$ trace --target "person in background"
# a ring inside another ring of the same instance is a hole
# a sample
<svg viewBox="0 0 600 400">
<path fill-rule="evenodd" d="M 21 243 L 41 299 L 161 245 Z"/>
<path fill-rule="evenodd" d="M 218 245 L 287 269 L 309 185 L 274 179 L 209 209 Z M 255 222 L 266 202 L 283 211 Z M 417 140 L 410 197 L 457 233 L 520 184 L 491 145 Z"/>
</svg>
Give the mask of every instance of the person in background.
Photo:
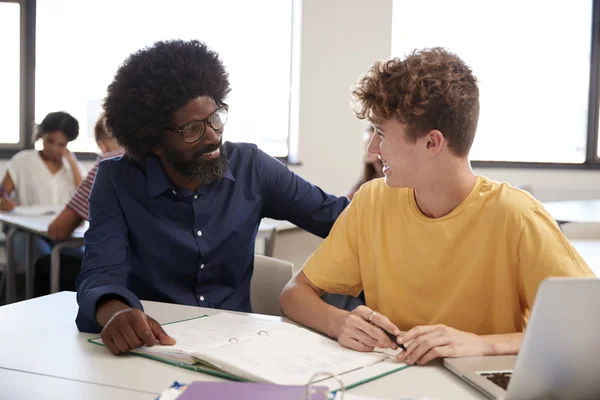
<svg viewBox="0 0 600 400">
<path fill-rule="evenodd" d="M 133 54 L 121 65 L 108 89 L 104 105 L 107 127 L 127 152 L 126 156 L 101 161 L 89 199 L 90 225 L 85 235 L 85 254 L 77 285 L 78 314 L 75 321 L 80 331 L 100 333 L 110 352 L 119 354 L 141 345 L 174 344 L 156 320 L 144 313 L 140 299 L 237 311 L 251 311 L 250 286 L 254 265 L 254 246 L 261 218 L 286 220 L 320 237 L 327 236 L 337 217 L 349 203 L 347 198 L 330 195 L 289 170 L 284 164 L 262 151 L 255 144 L 224 142 L 225 126 L 230 111 L 225 101 L 230 90 L 228 74 L 218 54 L 199 41 L 174 40 L 156 43 Z M 259 118 L 268 122 L 272 109 L 266 103 Z"/>
<path fill-rule="evenodd" d="M 385 178 L 365 183 L 336 222 L 330 234 L 283 291 L 280 298 L 281 309 L 288 318 L 337 339 L 341 345 L 360 351 L 371 351 L 376 347 L 407 348 L 396 356 L 401 363 L 423 365 L 436 358 L 518 354 L 539 284 L 551 276 L 590 277 L 595 275 L 541 204 L 526 192 L 473 173 L 468 157 L 475 135 L 479 114 L 479 91 L 477 81 L 470 68 L 457 56 L 441 48 L 413 51 L 408 57 L 375 62 L 353 90 L 358 118 L 370 120 L 376 130 L 367 149 L 383 161 Z M 367 303 L 350 312 L 333 308 L 318 298 L 323 291 L 357 296 L 363 289 Z M 383 330 L 394 336 L 391 341 Z"/>
<path fill-rule="evenodd" d="M 34 139 L 42 141 L 42 149 L 38 151 L 34 149 L 23 150 L 13 156 L 6 166 L 7 171 L 1 184 L 0 211 L 11 211 L 18 205 L 26 206 L 31 205 L 61 205 L 66 203 L 75 189 L 82 181 L 85 170 L 73 154 L 67 148 L 67 144 L 77 138 L 79 133 L 79 123 L 74 117 L 65 112 L 53 112 L 48 114 L 36 128 Z M 46 254 L 50 253 L 52 245 L 49 241 L 37 236 L 34 241 L 34 260 Z M 25 258 L 24 233 L 17 232 L 14 239 L 15 247 L 15 260 L 23 265 Z"/>
<path fill-rule="evenodd" d="M 122 156 L 124 151 L 108 131 L 105 124 L 103 113 L 97 121 L 94 128 L 95 140 L 102 153 L 95 164 L 65 206 L 61 213 L 56 216 L 49 226 L 48 235 L 52 240 L 59 241 L 67 239 L 82 222 L 88 220 L 88 200 L 100 161 L 110 158 Z M 60 290 L 76 291 L 75 284 L 81 268 L 82 255 L 72 249 L 67 249 L 61 255 Z M 51 258 L 49 254 L 38 259 L 35 266 L 35 291 L 37 297 L 49 293 L 50 270 Z"/>
<path fill-rule="evenodd" d="M 75 229 L 84 221 L 88 221 L 88 200 L 100 161 L 105 159 L 124 155 L 124 151 L 108 131 L 105 125 L 104 117 L 102 114 L 95 124 L 94 132 L 96 142 L 101 151 L 101 154 L 94 165 L 65 206 L 61 213 L 56 216 L 49 226 L 48 231 L 48 235 L 52 240 L 59 241 L 68 238 Z"/>
<path fill-rule="evenodd" d="M 367 149 L 370 141 L 374 132 L 373 127 L 371 124 L 364 130 L 363 141 L 363 171 L 360 179 L 346 196 L 351 200 L 362 185 L 374 179 L 383 178 L 383 164 L 377 155 L 369 153 Z M 364 292 L 362 292 L 356 297 L 349 295 L 325 292 L 321 295 L 321 299 L 327 303 L 343 310 L 352 311 L 357 307 L 365 304 Z"/>
<path fill-rule="evenodd" d="M 364 130 L 363 143 L 363 170 L 361 178 L 359 180 L 346 196 L 351 200 L 362 185 L 374 179 L 380 178 L 384 178 L 383 169 L 383 164 L 377 155 L 370 153 L 366 150 L 373 134 L 373 128 L 371 124 Z"/>
</svg>

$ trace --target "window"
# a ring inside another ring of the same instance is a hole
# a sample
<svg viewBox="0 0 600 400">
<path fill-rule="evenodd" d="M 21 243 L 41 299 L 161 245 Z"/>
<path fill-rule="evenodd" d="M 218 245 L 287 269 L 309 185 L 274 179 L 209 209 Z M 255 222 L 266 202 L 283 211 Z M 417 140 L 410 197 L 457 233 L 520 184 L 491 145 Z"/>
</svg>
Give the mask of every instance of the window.
<svg viewBox="0 0 600 400">
<path fill-rule="evenodd" d="M 597 145 L 596 154 L 596 158 L 600 160 L 600 122 L 599 122 L 596 134 Z M 600 116 L 600 103 L 599 101 L 598 115 Z"/>
<path fill-rule="evenodd" d="M 106 90 L 118 67 L 129 54 L 158 40 L 179 39 L 199 39 L 219 53 L 229 73 L 232 90 L 229 96 L 230 115 L 225 132 L 226 140 L 252 142 L 273 156 L 287 157 L 288 150 L 292 15 L 292 0 L 258 0 L 250 2 L 233 0 L 208 1 L 204 0 L 175 0 L 168 2 L 150 2 L 142 0 L 107 0 L 94 2 L 75 0 L 37 0 L 36 87 L 35 116 L 40 121 L 48 112 L 61 110 L 69 112 L 80 121 L 80 138 L 70 145 L 71 150 L 92 152 L 97 150 L 93 135 L 93 126 L 98 116 Z"/>
<path fill-rule="evenodd" d="M 0 119 L 0 146 L 7 147 L 11 145 L 16 145 L 21 142 L 20 133 L 20 103 L 21 103 L 20 92 L 20 3 L 14 3 L 0 2 L 0 52 L 2 60 L 0 63 L 0 110 L 2 110 L 2 116 Z"/>
<path fill-rule="evenodd" d="M 419 1 L 395 0 L 393 6 L 392 56 L 403 56 L 414 48 L 442 46 L 459 55 L 473 70 L 479 81 L 481 110 L 477 134 L 471 153 L 471 160 L 581 164 L 586 160 L 590 79 L 590 56 L 592 33 L 592 0 L 569 1 L 513 0 L 492 3 L 475 0 L 423 0 Z"/>
</svg>

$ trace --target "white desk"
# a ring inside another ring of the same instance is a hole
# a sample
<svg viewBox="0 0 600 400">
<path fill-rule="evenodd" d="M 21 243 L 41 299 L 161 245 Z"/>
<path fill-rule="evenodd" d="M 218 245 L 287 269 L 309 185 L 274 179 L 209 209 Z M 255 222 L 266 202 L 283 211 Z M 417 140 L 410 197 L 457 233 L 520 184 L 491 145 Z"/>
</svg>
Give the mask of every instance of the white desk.
<svg viewBox="0 0 600 400">
<path fill-rule="evenodd" d="M 99 336 L 78 333 L 74 320 L 78 309 L 73 292 L 62 292 L 0 307 L 0 344 L 0 368 L 6 368 L 118 388 L 158 394 L 175 381 L 188 382 L 195 380 L 215 381 L 222 379 L 183 369 L 132 355 L 114 356 L 105 348 L 87 343 L 87 338 Z M 412 367 L 353 389 L 352 393 L 390 398 L 413 397 L 429 397 L 437 399 L 484 399 L 478 392 L 438 365 L 424 367 Z M 219 312 L 218 310 L 143 301 L 145 311 L 162 323 Z M 278 317 L 256 316 L 263 318 L 274 318 Z"/>
<path fill-rule="evenodd" d="M 264 249 L 263 254 L 266 256 L 272 257 L 273 255 L 274 248 L 277 235 L 277 232 L 294 229 L 298 229 L 298 227 L 288 221 L 275 220 L 269 218 L 265 218 L 261 220 L 257 236 L 257 239 L 262 239 L 264 242 Z"/>
<path fill-rule="evenodd" d="M 600 223 L 600 200 L 576 200 L 574 201 L 567 201 L 549 202 L 543 203 L 547 210 L 558 223 Z"/>
<path fill-rule="evenodd" d="M 600 240 L 572 240 L 570 241 L 583 258 L 591 268 L 596 275 L 596 276 L 600 277 Z"/>
<path fill-rule="evenodd" d="M 10 303 L 15 301 L 16 291 L 15 276 L 14 245 L 14 236 L 17 231 L 22 231 L 27 233 L 25 266 L 26 298 L 31 298 L 33 295 L 33 263 L 34 265 L 32 240 L 34 235 L 48 238 L 47 231 L 49 226 L 56 214 L 36 215 L 21 215 L 3 211 L 0 215 L 0 222 L 9 227 L 6 243 L 6 254 L 7 258 L 6 275 L 6 302 Z M 50 289 L 52 293 L 58 291 L 59 287 L 60 261 L 60 250 L 66 247 L 79 247 L 83 245 L 83 237 L 88 225 L 87 221 L 76 229 L 70 238 L 64 241 L 57 243 L 53 248 L 51 255 L 51 285 Z"/>
<path fill-rule="evenodd" d="M 26 298 L 33 298 L 33 258 L 32 235 L 48 238 L 47 231 L 50 224 L 56 215 L 52 214 L 34 216 L 0 212 L 0 222 L 8 226 L 9 230 L 6 241 L 7 265 L 6 276 L 6 304 L 15 302 L 16 291 L 15 278 L 15 266 L 13 253 L 14 245 L 14 234 L 18 231 L 23 231 L 27 233 L 25 269 L 26 281 Z M 89 225 L 87 221 L 76 229 L 69 239 L 58 243 L 54 246 L 51 254 L 50 287 L 50 293 L 56 293 L 59 289 L 60 267 L 60 251 L 66 247 L 80 247 L 84 245 L 84 235 Z M 275 232 L 283 230 L 293 229 L 297 227 L 287 221 L 281 221 L 270 219 L 263 219 L 259 227 L 257 238 L 265 241 L 265 255 L 272 256 L 275 239 Z"/>
<path fill-rule="evenodd" d="M 58 399 L 67 400 L 79 400 L 83 399 L 90 400 L 153 400 L 157 396 L 153 393 L 141 392 L 65 379 L 0 368 L 0 398 L 14 400 Z"/>
</svg>

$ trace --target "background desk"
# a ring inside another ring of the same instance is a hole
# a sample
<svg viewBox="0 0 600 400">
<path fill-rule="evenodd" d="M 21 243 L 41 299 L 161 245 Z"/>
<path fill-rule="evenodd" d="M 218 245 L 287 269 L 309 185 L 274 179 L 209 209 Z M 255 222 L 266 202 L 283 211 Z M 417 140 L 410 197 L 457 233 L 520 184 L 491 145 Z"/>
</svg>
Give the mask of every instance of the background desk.
<svg viewBox="0 0 600 400">
<path fill-rule="evenodd" d="M 141 392 L 65 379 L 0 368 L 0 399 L 21 400 L 54 399 L 69 400 L 108 400 L 153 400 L 157 396 L 153 393 Z"/>
<path fill-rule="evenodd" d="M 549 202 L 543 203 L 547 210 L 558 223 L 600 223 L 600 200 L 577 200 L 575 201 L 565 201 Z"/>
<path fill-rule="evenodd" d="M 33 278 L 34 274 L 33 267 L 34 263 L 33 256 L 32 235 L 48 238 L 48 228 L 56 214 L 38 215 L 19 215 L 8 212 L 0 212 L 0 222 L 9 227 L 6 243 L 7 266 L 6 271 L 6 304 L 16 301 L 16 267 L 13 254 L 14 250 L 14 234 L 19 230 L 27 233 L 25 269 L 25 296 L 26 300 L 33 297 Z M 66 247 L 81 247 L 84 243 L 84 235 L 89 225 L 86 221 L 74 231 L 70 238 L 55 245 L 51 254 L 51 272 L 50 293 L 56 293 L 59 289 L 60 267 L 60 251 Z M 272 256 L 277 231 L 295 229 L 296 226 L 287 221 L 281 221 L 269 219 L 263 219 L 258 229 L 257 240 L 264 240 L 264 255 Z"/>
<path fill-rule="evenodd" d="M 2 212 L 0 215 L 0 221 L 4 225 L 8 226 L 9 229 L 6 241 L 6 256 L 7 260 L 6 271 L 6 303 L 14 302 L 16 298 L 16 292 L 15 273 L 16 267 L 13 254 L 14 250 L 14 236 L 17 231 L 22 231 L 27 233 L 25 268 L 25 297 L 30 299 L 33 295 L 33 265 L 35 261 L 33 257 L 32 235 L 48 238 L 47 230 L 49 225 L 54 218 L 55 214 L 39 215 L 19 215 L 8 212 Z M 83 238 L 84 234 L 87 229 L 87 221 L 73 232 L 72 237 L 55 245 L 52 251 L 51 258 L 51 292 L 58 292 L 59 284 L 60 260 L 60 249 L 67 247 L 79 247 L 83 245 Z"/>
<path fill-rule="evenodd" d="M 173 381 L 188 382 L 195 380 L 215 381 L 221 379 L 208 375 L 179 368 L 133 355 L 114 356 L 105 348 L 87 343 L 87 339 L 98 335 L 82 334 L 78 332 L 74 322 L 77 310 L 74 292 L 62 292 L 0 307 L 0 344 L 0 368 L 11 369 L 36 374 L 146 393 L 157 394 L 171 385 Z M 482 395 L 436 363 L 426 367 L 413 367 L 352 389 L 351 393 L 389 398 L 414 397 L 429 397 L 435 399 L 483 399 Z M 221 312 L 218 310 L 143 301 L 147 313 L 162 323 Z M 254 315 L 258 318 L 280 318 Z M 4 395 L 0 384 L 0 399 Z"/>
</svg>

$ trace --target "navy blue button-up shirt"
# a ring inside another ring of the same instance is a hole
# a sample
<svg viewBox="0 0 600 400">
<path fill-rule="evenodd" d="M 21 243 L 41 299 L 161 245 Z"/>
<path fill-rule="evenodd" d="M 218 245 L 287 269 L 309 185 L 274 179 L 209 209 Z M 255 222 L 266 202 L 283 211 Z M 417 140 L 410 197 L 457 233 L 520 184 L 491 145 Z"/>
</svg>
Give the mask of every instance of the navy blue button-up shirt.
<svg viewBox="0 0 600 400">
<path fill-rule="evenodd" d="M 224 178 L 210 185 L 203 185 L 195 192 L 173 186 L 157 158 L 150 156 L 142 166 L 125 157 L 106 160 L 100 163 L 89 201 L 90 225 L 85 237 L 85 254 L 77 286 L 78 314 L 75 322 L 81 331 L 96 332 L 101 330 L 95 319 L 97 304 L 104 296 L 120 298 L 131 306 L 142 309 L 140 299 L 250 312 L 250 282 L 253 271 L 255 240 L 260 221 L 265 217 L 289 221 L 318 236 L 326 237 L 336 219 L 348 203 L 348 198 L 329 195 L 293 173 L 285 165 L 261 151 L 255 145 L 226 143 L 222 146 L 230 163 Z"/>
</svg>

